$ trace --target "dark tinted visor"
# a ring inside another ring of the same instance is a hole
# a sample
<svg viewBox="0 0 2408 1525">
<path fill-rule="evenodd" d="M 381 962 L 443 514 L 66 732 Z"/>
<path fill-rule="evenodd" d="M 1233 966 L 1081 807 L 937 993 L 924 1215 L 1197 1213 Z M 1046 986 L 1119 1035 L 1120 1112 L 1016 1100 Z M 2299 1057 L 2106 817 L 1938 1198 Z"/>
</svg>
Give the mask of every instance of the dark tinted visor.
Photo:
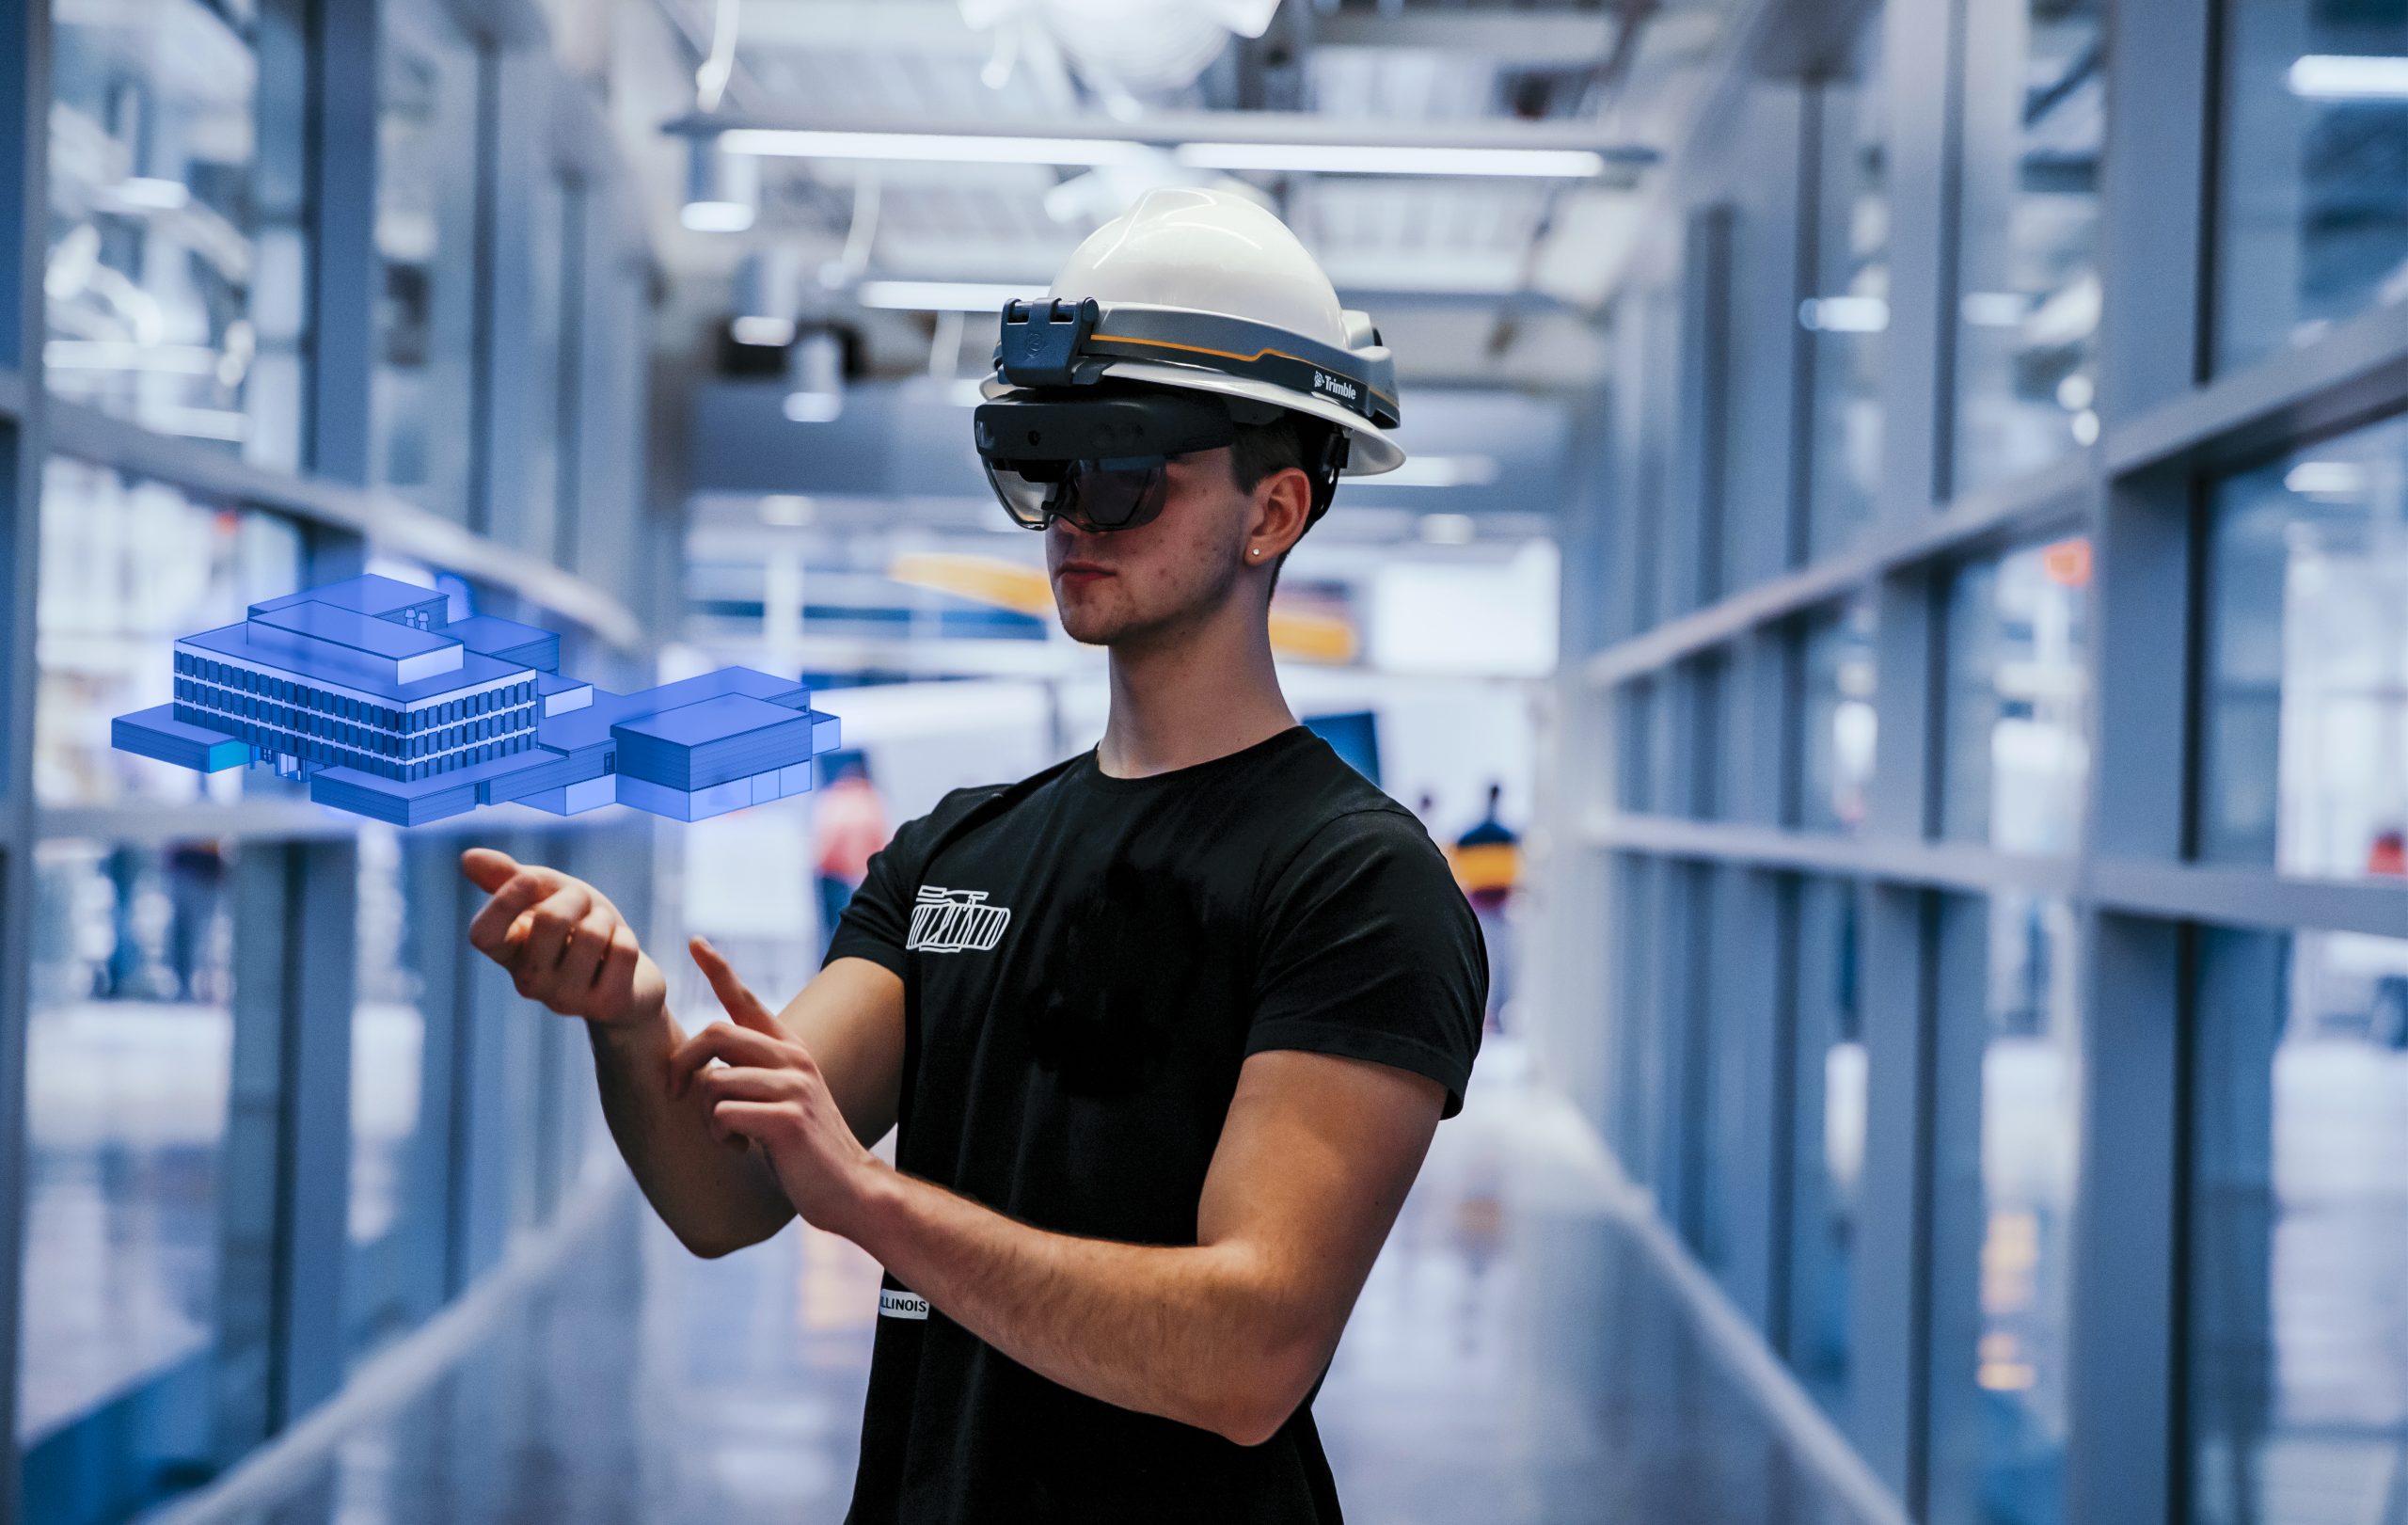
<svg viewBox="0 0 2408 1525">
<path fill-rule="evenodd" d="M 1024 528 L 1042 529 L 1057 516 L 1090 533 L 1135 528 L 1158 516 L 1167 496 L 1167 475 L 1163 456 L 1104 461 L 1015 461 L 988 459 L 985 464 L 990 483 L 1008 515 Z"/>
</svg>

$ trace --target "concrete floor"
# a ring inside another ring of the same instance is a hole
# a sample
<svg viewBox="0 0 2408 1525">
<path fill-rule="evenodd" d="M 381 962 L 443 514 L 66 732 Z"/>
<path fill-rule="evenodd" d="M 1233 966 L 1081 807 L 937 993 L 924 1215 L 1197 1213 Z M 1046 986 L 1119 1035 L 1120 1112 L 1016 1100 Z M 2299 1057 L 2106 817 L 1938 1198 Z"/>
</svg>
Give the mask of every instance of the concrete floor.
<svg viewBox="0 0 2408 1525">
<path fill-rule="evenodd" d="M 1465 1113 L 1448 1123 L 1358 1306 L 1315 1409 L 1353 1525 L 1532 1525 L 1596 1521 L 1836 1525 L 1855 1518 L 1794 1463 L 1748 1396 L 1735 1388 L 1631 1231 L 1610 1210 L 1615 1187 L 1593 1137 L 1565 1104 L 1518 1078 L 1518 1056 L 1502 1043 L 1487 1054 Z M 878 1279 L 877 1267 L 848 1243 L 798 1226 L 756 1249 L 712 1263 L 688 1257 L 629 1191 L 596 1235 L 466 1362 L 383 1422 L 345 1439 L 333 1460 L 261 1520 L 275 1525 L 610 1525 L 622 1521 L 679 1525 L 837 1525 L 849 1495 Z"/>
</svg>

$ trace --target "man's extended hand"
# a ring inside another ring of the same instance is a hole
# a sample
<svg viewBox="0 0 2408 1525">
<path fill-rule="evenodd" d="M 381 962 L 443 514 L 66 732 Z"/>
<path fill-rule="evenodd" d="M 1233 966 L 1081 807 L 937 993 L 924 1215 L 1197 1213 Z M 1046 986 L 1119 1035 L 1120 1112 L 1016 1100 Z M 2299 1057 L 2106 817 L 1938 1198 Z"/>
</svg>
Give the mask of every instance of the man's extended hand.
<svg viewBox="0 0 2408 1525">
<path fill-rule="evenodd" d="M 470 923 L 470 945 L 510 972 L 519 993 L 564 1015 L 575 1015 L 602 1026 L 632 1026 L 659 1014 L 665 1004 L 665 978 L 609 898 L 588 883 L 542 866 L 522 866 L 503 852 L 479 848 L 463 852 L 462 873 L 492 897 Z"/>
<path fill-rule="evenodd" d="M 815 1058 L 742 983 L 726 961 L 704 938 L 695 937 L 689 950 L 732 1022 L 713 1023 L 680 1044 L 671 1056 L 669 1085 L 673 1096 L 694 1088 L 708 1099 L 713 1132 L 731 1140 L 750 1140 L 765 1150 L 790 1201 L 808 1223 L 853 1238 L 887 1168 L 859 1141 L 832 1096 Z M 725 1067 L 705 1068 L 714 1057 Z"/>
</svg>

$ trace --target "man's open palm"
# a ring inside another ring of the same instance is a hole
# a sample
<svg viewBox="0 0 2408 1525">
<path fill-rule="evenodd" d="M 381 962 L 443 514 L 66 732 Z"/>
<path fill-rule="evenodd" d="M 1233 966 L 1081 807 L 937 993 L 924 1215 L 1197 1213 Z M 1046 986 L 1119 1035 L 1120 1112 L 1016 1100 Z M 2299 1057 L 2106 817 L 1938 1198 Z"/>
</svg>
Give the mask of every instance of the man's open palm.
<svg viewBox="0 0 2408 1525">
<path fill-rule="evenodd" d="M 470 923 L 470 945 L 511 973 L 518 993 L 561 1013 L 609 1025 L 631 1025 L 659 1012 L 665 1002 L 665 978 L 609 898 L 584 882 L 541 866 L 522 865 L 499 850 L 478 848 L 463 852 L 462 873 L 491 897 Z"/>
</svg>

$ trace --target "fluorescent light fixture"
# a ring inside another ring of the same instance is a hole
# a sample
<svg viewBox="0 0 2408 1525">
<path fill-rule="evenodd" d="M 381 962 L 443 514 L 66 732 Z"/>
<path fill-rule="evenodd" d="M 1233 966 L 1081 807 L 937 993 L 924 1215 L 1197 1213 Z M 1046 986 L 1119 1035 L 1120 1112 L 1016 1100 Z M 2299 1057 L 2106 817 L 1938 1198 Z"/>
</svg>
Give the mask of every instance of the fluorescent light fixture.
<svg viewBox="0 0 2408 1525">
<path fill-rule="evenodd" d="M 1382 487 L 1434 487 L 1482 486 L 1495 483 L 1499 473 L 1499 464 L 1494 456 L 1483 454 L 1459 455 L 1415 455 L 1394 469 L 1365 479 Z"/>
<path fill-rule="evenodd" d="M 1474 520 L 1468 516 L 1457 514 L 1432 514 L 1420 516 L 1418 522 L 1418 533 L 1424 542 L 1436 545 L 1467 545 L 1474 539 L 1476 531 Z"/>
<path fill-rule="evenodd" d="M 1005 301 L 1015 298 L 1037 300 L 1045 297 L 1044 285 L 920 280 L 880 279 L 861 282 L 854 296 L 864 307 L 915 310 L 949 310 L 998 312 Z"/>
<path fill-rule="evenodd" d="M 718 135 L 721 151 L 737 155 L 916 162 L 1011 164 L 1090 167 L 1136 163 L 1150 152 L 1145 144 L 1107 139 L 843 131 L 732 128 Z"/>
<path fill-rule="evenodd" d="M 2296 58 L 2287 72 L 2286 83 L 2291 93 L 2305 100 L 2408 100 L 2408 56 L 2308 55 Z"/>
<path fill-rule="evenodd" d="M 1959 305 L 1964 322 L 1974 326 L 2009 328 L 2020 326 L 2031 308 L 2030 300 L 2021 294 L 2007 292 L 1974 292 L 1964 294 Z"/>
<path fill-rule="evenodd" d="M 1180 145 L 1173 151 L 1179 162 L 1192 167 L 1212 169 L 1402 175 L 1587 179 L 1600 175 L 1607 166 L 1603 155 L 1592 151 L 1354 144 L 1274 144 L 1203 142 Z"/>
<path fill-rule="evenodd" d="M 755 220 L 759 198 L 759 167 L 756 159 L 730 156 L 708 139 L 699 138 L 689 141 L 685 198 L 679 218 L 685 228 L 699 232 L 740 232 L 750 229 Z"/>
<path fill-rule="evenodd" d="M 801 495 L 778 494 L 762 497 L 758 506 L 759 516 L 765 524 L 783 527 L 803 527 L 811 523 L 816 512 L 816 504 L 812 499 Z"/>
<path fill-rule="evenodd" d="M 185 184 L 172 180 L 144 177 L 130 177 L 119 183 L 112 190 L 117 201 L 125 206 L 162 211 L 181 210 L 191 202 L 191 192 Z"/>
<path fill-rule="evenodd" d="M 783 414 L 788 421 L 800 423 L 832 423 L 841 415 L 843 403 L 841 392 L 798 390 L 787 394 L 783 403 Z"/>
<path fill-rule="evenodd" d="M 2286 475 L 2284 485 L 2289 491 L 2304 496 L 2349 498 L 2363 493 L 2367 484 L 2367 472 L 2360 463 L 2338 460 L 2308 460 L 2295 465 Z"/>
<path fill-rule="evenodd" d="M 744 202 L 702 200 L 687 202 L 681 209 L 680 221 L 685 228 L 699 232 L 740 232 L 749 230 L 754 219 L 754 210 Z"/>
<path fill-rule="evenodd" d="M 793 342 L 796 332 L 795 320 L 756 314 L 738 316 L 733 319 L 730 326 L 731 338 L 738 344 L 766 347 L 783 347 Z"/>
<path fill-rule="evenodd" d="M 913 162 L 1008 164 L 1092 167 L 1140 165 L 1161 152 L 1154 144 L 1124 139 L 730 127 L 716 139 L 721 151 L 730 155 Z M 1436 176 L 1593 178 L 1605 171 L 1606 159 L 1594 151 L 1362 144 L 1275 144 L 1204 142 L 1175 145 L 1171 151 L 1180 163 L 1197 168 Z"/>
<path fill-rule="evenodd" d="M 1811 331 L 1844 333 L 1878 333 L 1886 330 L 1891 316 L 1886 299 L 1875 296 L 1840 295 L 1806 299 L 1800 304 L 1799 322 L 1801 326 Z"/>
</svg>

